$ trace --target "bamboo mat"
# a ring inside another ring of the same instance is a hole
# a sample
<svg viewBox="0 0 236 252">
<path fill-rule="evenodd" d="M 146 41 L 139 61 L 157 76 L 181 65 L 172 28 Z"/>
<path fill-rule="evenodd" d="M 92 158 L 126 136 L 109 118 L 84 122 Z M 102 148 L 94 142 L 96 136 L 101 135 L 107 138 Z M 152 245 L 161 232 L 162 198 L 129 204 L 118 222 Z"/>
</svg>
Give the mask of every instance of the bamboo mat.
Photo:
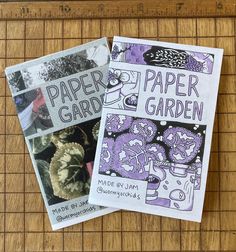
<svg viewBox="0 0 236 252">
<path fill-rule="evenodd" d="M 236 21 L 234 17 L 188 18 L 134 18 L 120 18 L 93 19 L 11 20 L 0 20 L 0 147 L 0 251 L 10 252 L 19 251 L 117 251 L 236 251 L 236 56 Z M 205 46 L 225 48 L 220 87 L 209 171 L 202 224 L 125 211 L 121 211 L 52 233 L 47 215 L 22 134 L 12 99 L 4 77 L 3 71 L 5 67 L 93 40 L 102 36 L 108 36 L 111 42 L 112 35 L 119 35 Z"/>
</svg>

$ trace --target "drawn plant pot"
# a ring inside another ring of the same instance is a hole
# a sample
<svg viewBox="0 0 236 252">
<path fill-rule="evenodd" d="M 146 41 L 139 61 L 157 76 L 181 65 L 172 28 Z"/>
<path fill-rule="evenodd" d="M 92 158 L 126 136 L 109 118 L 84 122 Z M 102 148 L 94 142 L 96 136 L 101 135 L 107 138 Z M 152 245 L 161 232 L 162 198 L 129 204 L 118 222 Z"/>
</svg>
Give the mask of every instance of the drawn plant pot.
<svg viewBox="0 0 236 252">
<path fill-rule="evenodd" d="M 166 176 L 164 180 L 160 182 L 159 186 L 157 190 L 157 197 L 150 197 L 150 192 L 146 198 L 146 204 L 154 205 L 159 206 L 170 208 L 183 211 L 191 211 L 193 207 L 194 197 L 194 180 L 195 175 L 187 172 L 183 168 L 182 174 L 186 175 L 181 177 L 172 173 L 169 169 L 165 169 Z M 179 170 L 177 175 L 181 173 Z"/>
<path fill-rule="evenodd" d="M 154 163 L 154 165 L 150 165 L 150 170 L 148 180 L 146 198 L 146 203 L 152 205 L 160 206 L 185 211 L 190 211 L 193 206 L 196 175 L 196 171 L 193 169 L 191 170 L 189 165 L 184 164 L 170 163 L 165 161 L 162 157 L 160 160 L 165 162 Z"/>
<path fill-rule="evenodd" d="M 156 163 L 154 164 L 153 160 L 151 158 L 149 161 L 149 175 L 147 181 L 147 188 L 146 199 L 149 200 L 153 200 L 157 198 L 158 196 L 158 189 L 160 185 L 161 181 L 163 181 L 166 177 L 166 173 L 165 169 L 161 167 L 162 166 Z M 159 152 L 157 157 L 160 157 L 161 153 Z M 153 145 L 149 145 L 150 147 Z M 150 153 L 149 154 L 150 156 Z"/>
<path fill-rule="evenodd" d="M 107 105 L 112 104 L 120 100 L 121 98 L 121 89 L 123 86 L 122 82 L 121 84 L 120 82 L 119 84 L 106 90 L 104 100 L 104 104 Z"/>
<path fill-rule="evenodd" d="M 150 169 L 151 170 L 148 177 L 148 184 L 147 188 L 149 189 L 153 189 L 154 190 L 158 189 L 159 186 L 161 181 L 163 181 L 166 177 L 166 173 L 164 169 L 160 168 L 156 168 L 154 172 Z"/>
<path fill-rule="evenodd" d="M 157 199 L 158 197 L 158 192 L 157 188 L 155 189 L 147 187 L 146 196 L 146 201 L 153 201 Z"/>
<path fill-rule="evenodd" d="M 126 110 L 136 111 L 137 107 L 138 99 L 138 94 L 130 94 L 126 96 L 125 97 L 123 101 L 124 107 L 125 111 Z"/>
<path fill-rule="evenodd" d="M 152 174 L 149 174 L 147 181 L 148 181 L 147 185 L 146 198 L 148 200 L 153 200 L 157 198 L 158 196 L 158 189 L 160 185 L 160 179 L 156 176 Z"/>
<path fill-rule="evenodd" d="M 187 175 L 187 169 L 190 167 L 187 165 L 183 164 L 171 163 L 170 169 L 170 173 L 174 176 L 179 177 L 186 177 Z"/>
</svg>

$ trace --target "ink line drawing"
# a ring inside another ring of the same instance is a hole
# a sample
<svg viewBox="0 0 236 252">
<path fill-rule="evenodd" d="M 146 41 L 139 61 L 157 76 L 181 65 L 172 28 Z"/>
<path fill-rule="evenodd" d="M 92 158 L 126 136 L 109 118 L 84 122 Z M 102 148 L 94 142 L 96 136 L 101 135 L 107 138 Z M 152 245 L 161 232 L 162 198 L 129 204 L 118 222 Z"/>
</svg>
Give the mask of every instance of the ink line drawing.
<svg viewBox="0 0 236 252">
<path fill-rule="evenodd" d="M 202 161 L 204 149 L 204 143 L 206 126 L 168 121 L 162 121 L 140 118 L 117 114 L 107 114 L 104 136 L 102 144 L 101 154 L 99 166 L 99 173 L 104 175 L 113 176 L 117 176 L 129 179 L 139 180 L 147 182 L 146 196 L 145 203 L 149 205 L 165 207 L 183 211 L 192 211 L 194 200 L 194 195 L 201 186 Z"/>
<path fill-rule="evenodd" d="M 141 73 L 136 71 L 125 70 L 110 68 L 108 74 L 108 83 L 107 88 L 105 92 L 104 103 L 104 107 L 108 107 L 107 106 L 118 109 L 136 111 L 138 102 L 140 80 L 141 76 Z"/>
<path fill-rule="evenodd" d="M 169 68 L 180 69 L 207 74 L 211 74 L 213 70 L 214 56 L 213 54 L 199 52 L 195 52 L 187 50 L 174 49 L 160 46 L 155 46 L 139 44 L 129 43 L 125 43 L 117 41 L 113 42 L 113 46 L 111 54 L 111 60 L 113 61 L 124 62 L 132 64 L 149 65 Z"/>
</svg>

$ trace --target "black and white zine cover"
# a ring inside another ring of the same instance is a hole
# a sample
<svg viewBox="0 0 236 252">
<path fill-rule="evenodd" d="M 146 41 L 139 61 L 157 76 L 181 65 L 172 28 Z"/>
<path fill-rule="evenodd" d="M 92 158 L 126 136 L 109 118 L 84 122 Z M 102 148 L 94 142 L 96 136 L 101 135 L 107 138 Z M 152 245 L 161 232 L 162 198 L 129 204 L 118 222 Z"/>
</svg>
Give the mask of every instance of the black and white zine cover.
<svg viewBox="0 0 236 252">
<path fill-rule="evenodd" d="M 119 37 L 114 37 L 109 68 L 107 88 L 105 92 L 104 103 L 89 199 L 90 203 L 176 218 L 200 222 L 202 214 L 214 120 L 223 51 L 219 49 L 160 42 Z"/>
<path fill-rule="evenodd" d="M 32 161 L 53 229 L 58 229 L 115 211 L 108 208 L 88 204 L 88 197 L 95 153 L 98 137 L 102 104 L 107 83 L 108 65 L 110 57 L 110 53 L 106 38 L 98 40 L 73 48 L 7 68 L 5 72 L 17 111 Z"/>
</svg>

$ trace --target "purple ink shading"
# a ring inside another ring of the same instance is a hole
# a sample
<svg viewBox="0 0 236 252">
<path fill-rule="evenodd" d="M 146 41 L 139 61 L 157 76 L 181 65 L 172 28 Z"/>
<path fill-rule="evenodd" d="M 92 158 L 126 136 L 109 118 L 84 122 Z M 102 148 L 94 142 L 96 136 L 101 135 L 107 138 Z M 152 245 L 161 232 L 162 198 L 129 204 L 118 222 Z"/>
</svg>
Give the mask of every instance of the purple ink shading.
<svg viewBox="0 0 236 252">
<path fill-rule="evenodd" d="M 131 70 L 118 69 L 110 68 L 108 72 L 108 82 L 106 92 L 105 91 L 104 104 L 106 106 L 110 106 L 117 109 L 126 110 L 136 111 L 138 102 L 138 94 L 139 84 L 141 76 L 141 72 L 129 71 Z"/>
<path fill-rule="evenodd" d="M 203 62 L 203 67 L 204 69 L 202 70 L 206 70 L 207 73 L 212 73 L 213 69 L 213 62 L 211 58 L 211 56 L 213 55 L 204 53 L 196 52 L 189 52 L 192 57 L 197 61 Z"/>
<path fill-rule="evenodd" d="M 160 180 L 156 177 L 155 176 L 151 176 L 149 175 L 148 179 L 147 190 L 157 190 L 160 184 Z"/>
<path fill-rule="evenodd" d="M 130 50 L 127 50 L 125 53 L 125 62 L 132 64 L 146 64 L 146 62 L 144 60 L 143 54 L 152 47 L 148 45 L 131 44 L 127 44 L 127 46 L 130 45 Z"/>
<path fill-rule="evenodd" d="M 126 116 L 114 114 L 108 114 L 107 120 L 108 124 L 107 134 L 109 136 L 104 138 L 101 155 L 99 172 L 111 176 L 120 176 L 126 178 L 145 181 L 147 182 L 146 200 L 146 204 L 170 208 L 181 211 L 191 211 L 193 207 L 194 197 L 194 191 L 200 189 L 201 179 L 201 161 L 200 156 L 196 158 L 195 162 L 189 164 L 196 156 L 202 144 L 202 137 L 183 127 L 171 127 L 162 131 L 163 144 L 153 142 L 157 131 L 157 127 L 153 120 L 147 119 L 137 119 L 130 116 Z M 166 155 L 167 147 L 170 147 L 169 156 L 169 161 Z M 126 133 L 128 128 L 130 133 Z M 112 133 L 118 133 L 117 136 Z M 113 137 L 116 136 L 116 141 Z M 160 125 L 160 131 L 162 126 Z"/>
<path fill-rule="evenodd" d="M 202 62 L 197 61 L 195 58 L 190 55 L 188 56 L 187 56 L 185 65 L 185 69 L 188 70 L 196 72 L 202 72 L 204 68 L 204 63 Z"/>
<path fill-rule="evenodd" d="M 154 143 L 150 144 L 148 144 L 146 145 L 147 157 L 149 158 L 150 162 L 150 166 L 148 180 L 147 189 L 155 190 L 158 189 L 159 186 L 161 181 L 163 181 L 166 177 L 166 172 L 161 166 L 165 164 L 166 160 L 166 157 L 165 150 L 161 145 Z"/>
<path fill-rule="evenodd" d="M 129 110 L 136 111 L 138 102 L 138 94 L 132 93 L 133 94 L 129 94 L 125 96 L 123 101 L 124 107 L 125 110 Z"/>
<path fill-rule="evenodd" d="M 162 198 L 158 198 L 154 200 L 146 200 L 146 203 L 150 205 L 158 205 L 164 207 L 170 208 L 171 199 L 170 201 L 170 199 Z"/>
<path fill-rule="evenodd" d="M 175 177 L 171 172 L 170 174 L 169 169 L 165 169 L 166 175 L 166 176 L 160 183 L 157 189 L 147 187 L 146 202 L 148 204 L 161 206 L 183 211 L 191 211 L 193 206 L 194 198 L 194 181 L 192 181 L 192 177 L 193 175 L 187 173 L 185 177 L 180 177 L 182 178 Z M 159 201 L 159 199 L 165 199 L 167 200 L 165 201 L 170 203 L 169 205 L 165 205 L 162 200 Z M 168 181 L 170 183 L 165 183 Z"/>
<path fill-rule="evenodd" d="M 161 181 L 165 180 L 166 176 L 166 171 L 158 166 L 154 165 L 152 169 L 149 170 L 149 174 L 147 182 L 148 182 L 147 187 L 148 191 L 149 189 L 154 190 L 158 189 L 159 185 L 160 185 Z"/>
<path fill-rule="evenodd" d="M 152 144 L 148 144 L 146 145 L 146 149 L 148 157 L 155 161 L 162 162 L 166 161 L 166 157 L 165 150 L 161 145 L 154 143 Z"/>
<path fill-rule="evenodd" d="M 156 132 L 157 132 L 157 128 L 155 124 L 150 120 L 146 119 L 138 119 L 134 120 L 130 128 L 130 132 L 136 134 L 142 135 L 145 138 L 146 142 L 151 142 L 155 136 Z"/>
<path fill-rule="evenodd" d="M 195 177 L 194 186 L 194 190 L 200 190 L 201 184 L 201 178 L 202 166 L 202 162 L 198 159 L 197 158 L 196 162 L 191 165 L 191 167 L 196 176 Z"/>
<path fill-rule="evenodd" d="M 164 143 L 170 147 L 171 147 L 169 154 L 170 159 L 174 162 L 179 163 L 187 163 L 189 162 L 196 156 L 199 149 L 202 143 L 202 137 L 198 135 L 191 132 L 191 131 L 181 127 L 175 127 L 171 128 L 168 128 L 168 129 L 164 131 L 163 138 Z"/>
<path fill-rule="evenodd" d="M 145 148 L 145 139 L 140 135 L 130 133 L 126 133 L 117 137 L 114 147 L 114 156 L 113 169 L 119 173 L 123 177 L 139 180 L 145 180 L 148 176 L 148 171 L 146 171 L 144 167 L 148 165 L 148 160 Z"/>
<path fill-rule="evenodd" d="M 133 120 L 132 117 L 126 115 L 112 114 L 108 114 L 107 117 L 105 127 L 108 132 L 121 132 L 127 129 L 131 126 Z"/>
<path fill-rule="evenodd" d="M 213 69 L 214 55 L 200 52 L 187 51 L 178 49 L 166 48 L 167 47 L 144 45 L 140 44 L 124 43 L 116 42 L 113 47 L 112 53 L 112 60 L 116 61 L 116 60 L 123 62 L 123 61 L 132 64 L 150 65 L 169 68 L 182 69 L 190 71 L 211 74 Z M 123 57 L 117 59 L 119 54 L 123 54 Z"/>
<path fill-rule="evenodd" d="M 105 172 L 111 169 L 111 167 L 113 159 L 113 150 L 114 140 L 111 138 L 106 138 L 106 136 L 103 140 L 102 145 L 100 161 L 99 168 L 99 172 Z"/>
</svg>

